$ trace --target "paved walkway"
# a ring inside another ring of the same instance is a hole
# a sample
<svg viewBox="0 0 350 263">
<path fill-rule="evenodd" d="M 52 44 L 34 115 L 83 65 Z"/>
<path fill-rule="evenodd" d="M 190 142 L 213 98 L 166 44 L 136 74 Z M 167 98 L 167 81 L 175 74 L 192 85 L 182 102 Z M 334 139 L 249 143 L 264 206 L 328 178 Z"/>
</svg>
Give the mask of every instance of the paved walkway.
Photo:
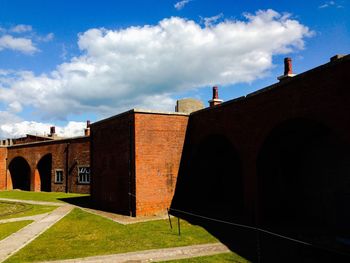
<svg viewBox="0 0 350 263">
<path fill-rule="evenodd" d="M 39 235 L 45 231 L 62 218 L 66 215 L 72 210 L 73 206 L 65 205 L 66 206 L 61 206 L 57 208 L 57 209 L 38 220 L 23 228 L 17 232 L 0 241 L 0 262 L 2 262 L 6 259 L 29 243 L 33 240 Z"/>
<path fill-rule="evenodd" d="M 7 198 L 0 198 L 0 201 L 6 201 L 11 202 L 24 203 L 40 205 L 57 206 L 63 206 L 67 205 L 67 203 L 53 202 L 38 201 L 28 200 L 11 199 Z"/>
<path fill-rule="evenodd" d="M 150 216 L 144 216 L 134 217 L 117 214 L 89 208 L 85 208 L 77 206 L 75 206 L 90 213 L 92 213 L 103 217 L 124 225 L 137 223 L 158 220 L 167 219 L 168 215 L 166 214 Z M 38 201 L 28 200 L 10 199 L 6 198 L 0 198 L 0 201 L 16 202 L 40 205 L 63 206 L 67 205 L 67 203 L 51 202 Z"/>
<path fill-rule="evenodd" d="M 87 263 L 109 263 L 132 262 L 138 263 L 145 262 L 156 262 L 177 259 L 181 259 L 225 253 L 230 251 L 227 247 L 220 243 L 207 244 L 161 249 L 157 249 L 108 255 L 56 261 L 46 261 L 44 262 Z M 35 201 L 0 198 L 0 200 L 45 205 L 55 205 L 59 207 L 52 212 L 48 213 L 25 217 L 0 220 L 0 223 L 28 220 L 33 220 L 35 221 L 17 232 L 0 241 L 0 262 L 2 262 L 35 239 L 38 236 L 56 223 L 70 212 L 75 206 L 63 203 L 59 203 Z M 147 217 L 136 218 L 114 214 L 97 210 L 82 208 L 88 212 L 96 214 L 122 224 L 129 224 L 153 220 L 166 219 L 167 215 Z"/>
<path fill-rule="evenodd" d="M 230 251 L 227 247 L 220 243 L 197 245 L 181 247 L 161 249 L 157 249 L 117 254 L 102 256 L 98 256 L 82 258 L 65 260 L 53 261 L 46 261 L 41 263 L 55 263 L 59 262 L 66 263 L 111 263 L 132 262 L 136 263 L 143 262 L 155 262 L 178 259 L 182 259 L 201 256 L 206 256 L 230 252 Z"/>
<path fill-rule="evenodd" d="M 117 214 L 89 208 L 80 208 L 90 213 L 98 215 L 111 220 L 118 223 L 125 225 L 138 223 L 151 221 L 168 219 L 168 215 L 166 214 L 150 216 L 144 216 L 134 217 Z"/>
<path fill-rule="evenodd" d="M 40 214 L 31 216 L 21 217 L 5 219 L 0 220 L 0 224 L 3 223 L 16 222 L 18 221 L 31 220 L 35 221 L 40 220 L 48 215 L 50 213 L 43 213 L 45 214 Z"/>
</svg>

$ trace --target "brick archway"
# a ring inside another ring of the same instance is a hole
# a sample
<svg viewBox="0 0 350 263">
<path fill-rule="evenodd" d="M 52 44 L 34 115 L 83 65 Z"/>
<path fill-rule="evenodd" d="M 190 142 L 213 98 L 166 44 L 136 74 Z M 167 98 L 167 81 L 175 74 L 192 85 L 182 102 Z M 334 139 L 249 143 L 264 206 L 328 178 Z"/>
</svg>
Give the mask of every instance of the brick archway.
<svg viewBox="0 0 350 263">
<path fill-rule="evenodd" d="M 35 177 L 39 177 L 38 178 L 40 182 L 40 187 L 38 186 L 35 188 L 40 188 L 40 192 L 41 191 L 51 192 L 51 188 L 52 168 L 52 154 L 50 153 L 45 155 L 39 160 L 39 161 L 36 167 L 35 173 Z"/>
<path fill-rule="evenodd" d="M 332 240 L 340 233 L 350 233 L 346 221 L 350 220 L 350 213 L 345 208 L 349 201 L 349 190 L 344 187 L 348 180 L 345 176 L 350 173 L 350 155 L 346 153 L 345 145 L 329 127 L 311 120 L 301 119 L 295 119 L 283 123 L 273 129 L 267 138 L 259 154 L 257 165 L 259 188 L 259 198 L 260 222 L 263 227 L 277 232 L 282 231 L 298 238 L 307 238 L 316 234 Z"/>
<path fill-rule="evenodd" d="M 13 158 L 9 164 L 8 169 L 9 173 L 8 180 L 7 185 L 8 183 L 8 189 L 16 189 L 25 190 L 29 191 L 31 187 L 31 170 L 30 166 L 27 161 L 23 157 L 19 156 L 14 158 Z"/>
<path fill-rule="evenodd" d="M 241 170 L 241 162 L 238 153 L 232 143 L 223 135 L 214 134 L 205 138 L 196 146 L 188 163 L 188 169 L 185 176 L 181 178 L 177 188 L 177 195 L 174 199 L 174 208 L 179 207 L 198 214 L 228 220 L 234 219 L 239 220 L 242 215 L 244 206 L 243 180 Z M 182 200 L 178 198 L 185 198 Z"/>
</svg>

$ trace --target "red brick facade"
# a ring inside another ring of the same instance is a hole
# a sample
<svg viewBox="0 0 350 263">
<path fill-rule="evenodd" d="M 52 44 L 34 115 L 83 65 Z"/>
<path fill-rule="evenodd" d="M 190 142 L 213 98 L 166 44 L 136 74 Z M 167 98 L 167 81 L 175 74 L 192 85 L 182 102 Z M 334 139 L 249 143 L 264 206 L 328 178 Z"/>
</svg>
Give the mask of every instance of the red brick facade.
<svg viewBox="0 0 350 263">
<path fill-rule="evenodd" d="M 44 160 L 49 170 L 46 180 L 49 183 L 43 191 L 65 192 L 82 193 L 90 193 L 90 184 L 83 183 L 79 182 L 78 173 L 78 167 L 90 167 L 90 142 L 89 137 L 77 137 L 79 138 L 64 139 L 38 142 L 14 145 L 1 148 L 0 155 L 0 189 L 5 190 L 13 189 L 13 184 L 14 174 L 11 175 L 11 171 L 10 167 L 19 160 L 18 166 L 29 165 L 28 174 L 30 180 L 28 190 L 35 191 L 39 191 L 43 190 L 40 174 L 39 164 L 41 160 Z M 61 170 L 63 175 L 62 182 L 55 182 L 55 178 L 56 170 Z M 15 164 L 13 169 L 22 169 L 17 167 Z M 16 180 L 22 180 L 20 177 Z M 43 158 L 47 158 L 46 162 Z"/>
<path fill-rule="evenodd" d="M 132 111 L 95 123 L 91 125 L 91 152 L 92 154 L 91 171 L 94 176 L 92 179 L 92 185 L 91 194 L 93 199 L 97 206 L 103 209 L 109 210 L 128 215 L 135 215 L 134 209 L 135 205 L 134 196 L 135 196 L 134 169 L 134 148 L 133 144 L 134 122 L 134 116 Z"/>
<path fill-rule="evenodd" d="M 180 115 L 168 115 L 139 113 L 135 113 L 135 145 L 136 185 L 136 215 L 150 215 L 164 212 L 170 205 L 175 189 L 187 125 L 188 117 Z"/>
<path fill-rule="evenodd" d="M 92 124 L 91 129 L 91 142 L 93 182 L 92 197 L 98 206 L 106 209 L 133 216 L 150 215 L 164 212 L 169 207 L 173 194 L 177 176 L 186 129 L 188 116 L 184 114 L 176 114 L 156 113 L 132 110 L 108 119 Z"/>
<path fill-rule="evenodd" d="M 2 169 L 0 169 L 0 191 L 1 190 L 7 189 L 6 168 L 5 170 L 6 165 L 7 153 L 8 151 L 6 147 L 0 147 L 0 168 L 2 167 Z"/>
<path fill-rule="evenodd" d="M 183 185 L 178 189 L 181 193 L 181 188 L 187 188 L 187 180 L 189 173 L 194 172 L 190 166 L 196 152 L 205 141 L 213 136 L 225 138 L 237 155 L 237 160 L 240 166 L 240 174 L 234 175 L 242 178 L 243 195 L 241 202 L 245 209 L 243 216 L 248 220 L 254 218 L 255 212 L 262 216 L 262 212 L 255 211 L 259 207 L 257 202 L 261 201 L 258 188 L 258 160 L 265 143 L 274 130 L 282 125 L 300 120 L 309 123 L 317 123 L 329 129 L 337 140 L 341 141 L 343 145 L 350 145 L 350 91 L 349 87 L 350 79 L 350 55 L 337 61 L 331 62 L 291 78 L 282 81 L 264 89 L 240 98 L 226 102 L 218 106 L 201 110 L 190 115 L 188 131 L 186 137 L 186 143 L 182 159 L 182 170 L 179 175 L 183 180 Z M 186 189 L 184 198 L 180 203 L 186 204 L 187 200 L 192 198 L 190 192 L 194 189 Z M 205 177 L 201 176 L 201 180 L 196 182 L 204 182 Z M 216 193 L 222 195 L 222 191 L 218 189 Z M 350 196 L 350 190 L 346 190 L 346 195 Z"/>
</svg>

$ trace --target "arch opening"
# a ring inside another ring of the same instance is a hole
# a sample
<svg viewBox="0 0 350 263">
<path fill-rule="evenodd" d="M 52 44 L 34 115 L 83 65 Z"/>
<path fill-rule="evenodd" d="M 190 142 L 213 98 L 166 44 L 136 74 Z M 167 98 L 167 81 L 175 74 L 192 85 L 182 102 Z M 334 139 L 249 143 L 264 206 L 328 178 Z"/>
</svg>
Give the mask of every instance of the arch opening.
<svg viewBox="0 0 350 263">
<path fill-rule="evenodd" d="M 237 152 L 230 141 L 222 135 L 211 135 L 202 141 L 194 150 L 190 161 L 189 170 L 186 176 L 186 191 L 185 198 L 182 203 L 188 210 L 202 215 L 229 220 L 233 218 L 238 219 L 242 214 L 244 204 L 243 191 L 243 184 L 241 172 L 241 164 Z"/>
<path fill-rule="evenodd" d="M 42 157 L 38 163 L 37 168 L 39 172 L 40 180 L 40 191 L 44 191 L 49 192 L 51 191 L 51 181 L 52 173 L 51 175 L 52 167 L 52 156 L 51 154 L 47 154 L 43 157 Z"/>
<path fill-rule="evenodd" d="M 14 189 L 18 189 L 28 191 L 30 191 L 30 167 L 27 161 L 22 157 L 17 157 L 10 161 L 9 167 L 10 177 L 11 175 L 12 187 Z"/>
<path fill-rule="evenodd" d="M 259 187 L 259 221 L 262 227 L 303 239 L 320 242 L 327 245 L 332 244 L 341 236 L 346 236 L 350 238 L 350 212 L 345 208 L 350 200 L 350 182 L 349 178 L 350 170 L 350 156 L 345 149 L 347 148 L 329 128 L 321 124 L 308 120 L 299 119 L 286 122 L 275 128 L 266 139 L 258 157 L 257 167 Z"/>
</svg>

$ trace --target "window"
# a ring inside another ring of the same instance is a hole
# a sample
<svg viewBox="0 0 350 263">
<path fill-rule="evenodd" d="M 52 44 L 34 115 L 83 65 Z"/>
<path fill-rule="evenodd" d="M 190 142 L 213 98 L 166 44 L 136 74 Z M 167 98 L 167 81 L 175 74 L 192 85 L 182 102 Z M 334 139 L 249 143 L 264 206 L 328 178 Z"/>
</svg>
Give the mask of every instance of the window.
<svg viewBox="0 0 350 263">
<path fill-rule="evenodd" d="M 63 171 L 62 169 L 59 169 L 55 170 L 55 183 L 63 183 Z"/>
<path fill-rule="evenodd" d="M 88 166 L 79 166 L 78 169 L 78 182 L 84 184 L 89 184 L 90 182 L 90 167 Z"/>
</svg>

